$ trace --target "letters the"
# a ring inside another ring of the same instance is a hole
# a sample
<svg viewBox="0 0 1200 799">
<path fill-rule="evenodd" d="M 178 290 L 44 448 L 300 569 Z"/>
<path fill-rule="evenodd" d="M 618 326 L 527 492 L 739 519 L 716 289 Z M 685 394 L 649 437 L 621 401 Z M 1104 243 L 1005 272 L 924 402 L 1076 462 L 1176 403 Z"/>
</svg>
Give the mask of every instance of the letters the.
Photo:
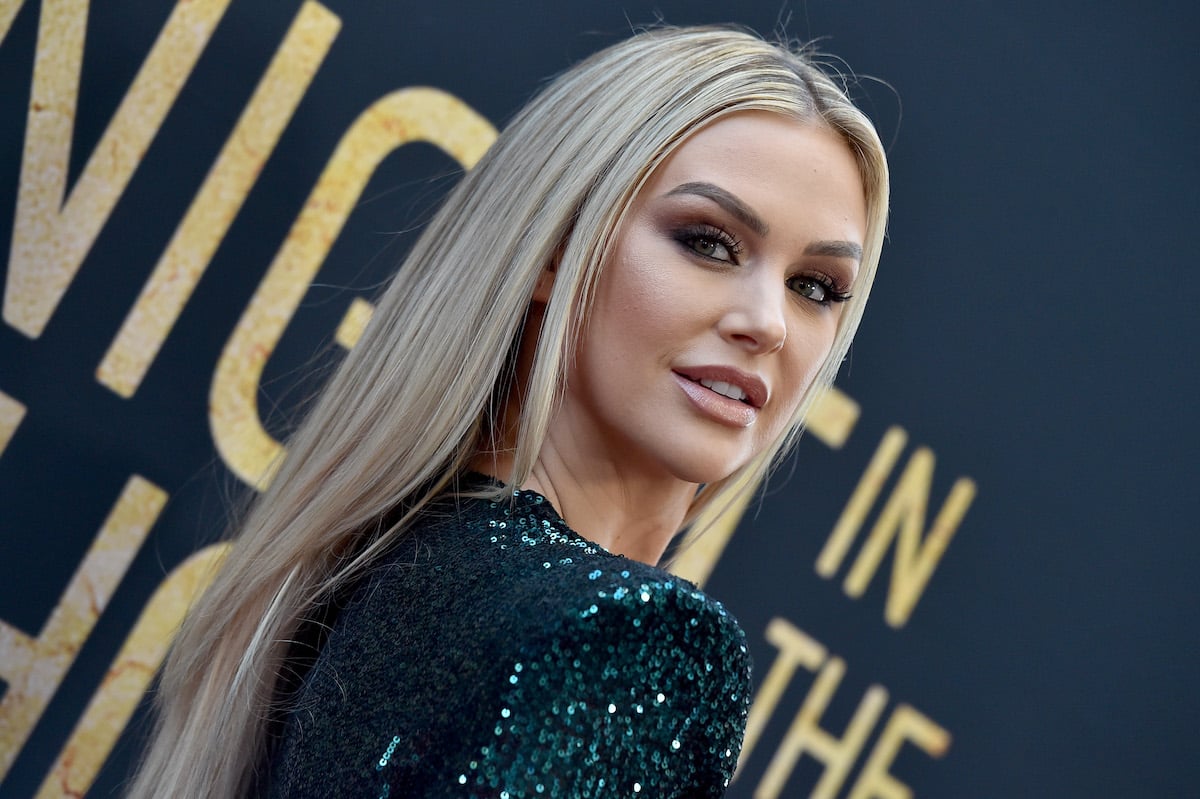
<svg viewBox="0 0 1200 799">
<path fill-rule="evenodd" d="M 807 753 L 826 767 L 810 796 L 814 799 L 832 799 L 844 783 L 861 751 L 867 738 L 887 703 L 888 693 L 881 685 L 869 686 L 840 740 L 821 727 L 820 722 L 845 673 L 845 661 L 833 656 L 821 668 L 805 700 L 770 763 L 755 793 L 755 799 L 773 799 L 779 796 L 800 755 Z"/>
<path fill-rule="evenodd" d="M 775 799 L 782 795 L 801 756 L 807 754 L 825 767 L 809 796 L 815 799 L 833 799 L 847 782 L 887 704 L 889 692 L 881 685 L 869 685 L 840 739 L 820 724 L 847 670 L 843 658 L 828 655 L 825 647 L 781 617 L 769 622 L 765 637 L 779 652 L 757 693 L 748 719 L 738 772 L 739 776 L 798 668 L 817 674 L 801 706 L 772 757 L 754 793 L 755 799 Z M 894 709 L 851 790 L 849 799 L 911 799 L 912 791 L 888 772 L 904 741 L 911 742 L 933 757 L 942 758 L 951 743 L 950 733 L 909 705 L 901 704 Z"/>
<path fill-rule="evenodd" d="M 787 686 L 791 681 L 798 666 L 814 673 L 828 657 L 825 647 L 782 618 L 777 617 L 770 620 L 764 637 L 780 651 L 766 676 L 756 691 L 754 701 L 748 716 L 741 753 L 740 762 L 745 763 L 758 740 L 766 723 L 775 710 Z"/>
<path fill-rule="evenodd" d="M 901 704 L 893 712 L 847 799 L 910 799 L 914 795 L 912 789 L 901 783 L 888 773 L 888 769 L 896 757 L 902 744 L 906 741 L 910 741 L 935 758 L 943 757 L 951 744 L 951 736 L 947 731 L 909 705 Z"/>
</svg>

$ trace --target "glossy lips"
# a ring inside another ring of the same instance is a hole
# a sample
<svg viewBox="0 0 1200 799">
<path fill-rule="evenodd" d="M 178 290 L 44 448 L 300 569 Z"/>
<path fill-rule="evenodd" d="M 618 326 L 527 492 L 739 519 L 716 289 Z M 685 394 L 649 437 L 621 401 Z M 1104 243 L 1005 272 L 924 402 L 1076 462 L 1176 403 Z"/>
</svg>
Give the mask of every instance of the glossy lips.
<svg viewBox="0 0 1200 799">
<path fill-rule="evenodd" d="M 729 367 L 698 367 L 672 373 L 686 395 L 699 410 L 714 420 L 730 426 L 745 428 L 753 425 L 758 416 L 758 410 L 765 403 L 768 394 L 765 384 L 757 377 Z"/>
<path fill-rule="evenodd" d="M 724 396 L 740 401 L 744 401 L 748 398 L 745 392 L 735 385 L 725 382 L 703 379 L 699 381 L 701 385 Z"/>
</svg>

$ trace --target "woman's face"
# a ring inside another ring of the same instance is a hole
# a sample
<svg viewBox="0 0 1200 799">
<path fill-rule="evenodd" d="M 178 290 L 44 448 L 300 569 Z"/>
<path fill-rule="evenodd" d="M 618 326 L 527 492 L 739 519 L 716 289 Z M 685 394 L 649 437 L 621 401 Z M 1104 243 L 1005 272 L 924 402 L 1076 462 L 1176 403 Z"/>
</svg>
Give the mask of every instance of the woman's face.
<svg viewBox="0 0 1200 799">
<path fill-rule="evenodd" d="M 694 483 L 708 483 L 727 476 L 762 451 L 782 432 L 830 351 L 845 303 L 858 271 L 866 225 L 865 199 L 856 163 L 843 139 L 825 128 L 765 112 L 740 112 L 719 120 L 694 134 L 657 169 L 630 207 L 596 287 L 595 300 L 568 376 L 564 402 L 552 425 L 550 440 L 579 449 L 593 465 L 603 457 L 622 473 L 652 477 L 668 475 Z"/>
</svg>

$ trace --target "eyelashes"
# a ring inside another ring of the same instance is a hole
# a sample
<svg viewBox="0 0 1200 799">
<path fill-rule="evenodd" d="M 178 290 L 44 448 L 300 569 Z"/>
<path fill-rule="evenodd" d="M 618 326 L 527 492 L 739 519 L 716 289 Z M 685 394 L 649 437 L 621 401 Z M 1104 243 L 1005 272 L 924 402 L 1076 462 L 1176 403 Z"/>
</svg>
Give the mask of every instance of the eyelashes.
<svg viewBox="0 0 1200 799">
<path fill-rule="evenodd" d="M 852 294 L 842 288 L 829 276 L 821 274 L 814 275 L 797 275 L 788 279 L 787 284 L 790 289 L 799 295 L 824 305 L 844 302 L 852 298 Z"/>
<path fill-rule="evenodd" d="M 705 260 L 732 266 L 740 265 L 740 257 L 745 251 L 741 241 L 720 227 L 705 223 L 683 225 L 674 230 L 670 236 L 686 251 Z M 845 302 L 853 297 L 848 287 L 829 275 L 819 272 L 792 275 L 786 279 L 786 286 L 797 295 L 823 306 Z"/>
<path fill-rule="evenodd" d="M 673 238 L 688 250 L 706 259 L 737 265 L 739 256 L 743 253 L 743 244 L 725 230 L 709 224 L 687 225 L 673 232 Z"/>
</svg>

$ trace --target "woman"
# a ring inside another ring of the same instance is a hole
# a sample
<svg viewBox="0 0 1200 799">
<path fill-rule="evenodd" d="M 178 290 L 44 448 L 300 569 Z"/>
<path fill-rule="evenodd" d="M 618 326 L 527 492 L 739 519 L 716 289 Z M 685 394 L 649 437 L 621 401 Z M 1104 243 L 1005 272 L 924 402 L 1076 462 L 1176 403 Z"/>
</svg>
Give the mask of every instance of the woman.
<svg viewBox="0 0 1200 799">
<path fill-rule="evenodd" d="M 179 634 L 161 681 L 159 728 L 132 793 L 137 796 L 484 796 L 488 797 L 721 796 L 735 766 L 748 698 L 748 666 L 743 634 L 718 603 L 655 567 L 670 539 L 710 503 L 726 502 L 737 477 L 763 474 L 794 437 L 820 389 L 830 384 L 859 320 L 878 258 L 886 220 L 887 176 L 884 154 L 871 124 L 808 59 L 739 31 L 704 28 L 654 30 L 600 52 L 554 81 L 522 111 L 447 200 L 380 301 L 374 319 L 296 435 L 273 484 L 248 516 L 235 549 Z"/>
</svg>

